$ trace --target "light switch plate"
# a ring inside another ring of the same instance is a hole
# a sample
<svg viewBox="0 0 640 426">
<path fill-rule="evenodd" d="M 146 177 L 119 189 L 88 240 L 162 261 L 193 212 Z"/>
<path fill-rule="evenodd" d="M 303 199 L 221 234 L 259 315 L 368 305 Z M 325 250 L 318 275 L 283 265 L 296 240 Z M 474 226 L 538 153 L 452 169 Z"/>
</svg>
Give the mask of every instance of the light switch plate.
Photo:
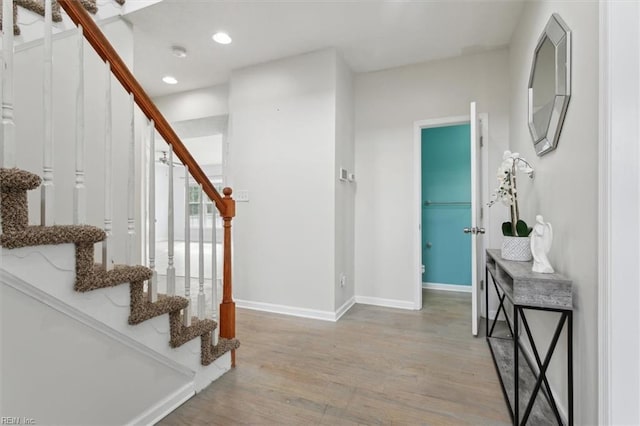
<svg viewBox="0 0 640 426">
<path fill-rule="evenodd" d="M 248 202 L 249 200 L 249 191 L 247 190 L 238 190 L 236 198 L 236 201 L 241 202 Z"/>
</svg>

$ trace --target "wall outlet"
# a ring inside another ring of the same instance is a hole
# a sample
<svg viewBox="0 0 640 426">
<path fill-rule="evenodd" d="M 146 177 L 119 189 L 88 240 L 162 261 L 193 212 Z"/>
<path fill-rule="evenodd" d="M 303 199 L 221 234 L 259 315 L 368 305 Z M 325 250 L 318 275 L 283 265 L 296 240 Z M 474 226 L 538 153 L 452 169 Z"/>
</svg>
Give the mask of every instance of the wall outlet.
<svg viewBox="0 0 640 426">
<path fill-rule="evenodd" d="M 345 273 L 341 273 L 339 278 L 340 286 L 341 287 L 345 287 L 346 283 L 346 275 Z"/>
</svg>

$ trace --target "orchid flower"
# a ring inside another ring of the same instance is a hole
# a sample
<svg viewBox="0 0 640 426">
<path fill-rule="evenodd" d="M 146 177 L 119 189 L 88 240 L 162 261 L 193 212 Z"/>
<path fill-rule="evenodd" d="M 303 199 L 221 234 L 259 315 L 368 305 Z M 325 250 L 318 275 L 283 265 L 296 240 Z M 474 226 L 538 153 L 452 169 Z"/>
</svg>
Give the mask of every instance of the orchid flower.
<svg viewBox="0 0 640 426">
<path fill-rule="evenodd" d="M 533 167 L 525 159 L 521 157 L 519 153 L 507 150 L 503 153 L 502 162 L 498 168 L 497 175 L 498 186 L 493 192 L 492 198 L 488 204 L 490 206 L 499 201 L 510 207 L 512 223 L 515 230 L 515 225 L 519 218 L 519 212 L 517 200 L 516 177 L 517 170 L 533 178 L 534 172 Z"/>
</svg>

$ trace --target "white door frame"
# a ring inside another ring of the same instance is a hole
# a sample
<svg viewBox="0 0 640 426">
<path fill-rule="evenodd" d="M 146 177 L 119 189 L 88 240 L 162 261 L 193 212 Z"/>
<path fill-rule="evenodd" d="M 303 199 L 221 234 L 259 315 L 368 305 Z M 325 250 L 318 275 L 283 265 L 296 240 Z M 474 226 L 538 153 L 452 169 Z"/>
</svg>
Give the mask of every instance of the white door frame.
<svg viewBox="0 0 640 426">
<path fill-rule="evenodd" d="M 600 120 L 599 141 L 598 284 L 598 423 L 603 425 L 626 424 L 640 424 L 640 320 L 639 304 L 640 300 L 640 269 L 637 264 L 640 257 L 640 227 L 637 222 L 640 215 L 640 150 L 637 145 L 640 138 L 640 83 L 637 78 L 640 73 L 640 5 L 636 2 L 620 2 L 600 1 L 599 16 L 600 41 L 599 46 L 599 114 Z"/>
<path fill-rule="evenodd" d="M 421 129 L 464 124 L 468 124 L 471 116 L 467 115 L 444 117 L 414 121 L 414 147 L 413 152 L 414 202 L 413 229 L 416 230 L 413 243 L 414 251 L 413 261 L 415 274 L 414 310 L 422 310 L 422 245 L 421 240 L 422 226 L 421 222 L 422 216 L 421 199 L 422 195 L 421 176 L 422 167 L 421 160 Z M 484 141 L 483 149 L 479 149 L 482 165 L 482 174 L 480 202 L 485 205 L 488 195 L 488 149 L 486 149 L 489 122 L 487 113 L 477 113 L 482 123 L 480 130 Z M 486 241 L 483 235 L 482 245 L 483 249 L 478 258 L 478 262 L 484 263 Z M 486 234 L 490 236 L 489 221 L 482 218 Z"/>
</svg>

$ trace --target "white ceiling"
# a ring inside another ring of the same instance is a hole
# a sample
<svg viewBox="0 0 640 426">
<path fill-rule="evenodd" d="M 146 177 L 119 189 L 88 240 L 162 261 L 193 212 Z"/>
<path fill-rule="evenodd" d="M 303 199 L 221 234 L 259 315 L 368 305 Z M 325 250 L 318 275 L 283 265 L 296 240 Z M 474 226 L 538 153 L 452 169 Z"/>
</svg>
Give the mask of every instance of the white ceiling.
<svg viewBox="0 0 640 426">
<path fill-rule="evenodd" d="M 355 72 L 366 72 L 493 49 L 508 44 L 524 4 L 521 0 L 490 1 L 486 0 L 375 1 L 261 0 L 166 0 L 125 16 L 133 24 L 135 33 L 135 74 L 152 97 L 226 82 L 233 69 L 328 47 L 336 47 Z M 210 38 L 217 31 L 226 31 L 234 39 L 231 45 L 219 45 Z M 180 45 L 188 50 L 188 58 L 180 59 L 171 54 L 171 45 Z M 161 82 L 161 77 L 168 74 L 175 76 L 180 82 L 172 86 Z"/>
</svg>

